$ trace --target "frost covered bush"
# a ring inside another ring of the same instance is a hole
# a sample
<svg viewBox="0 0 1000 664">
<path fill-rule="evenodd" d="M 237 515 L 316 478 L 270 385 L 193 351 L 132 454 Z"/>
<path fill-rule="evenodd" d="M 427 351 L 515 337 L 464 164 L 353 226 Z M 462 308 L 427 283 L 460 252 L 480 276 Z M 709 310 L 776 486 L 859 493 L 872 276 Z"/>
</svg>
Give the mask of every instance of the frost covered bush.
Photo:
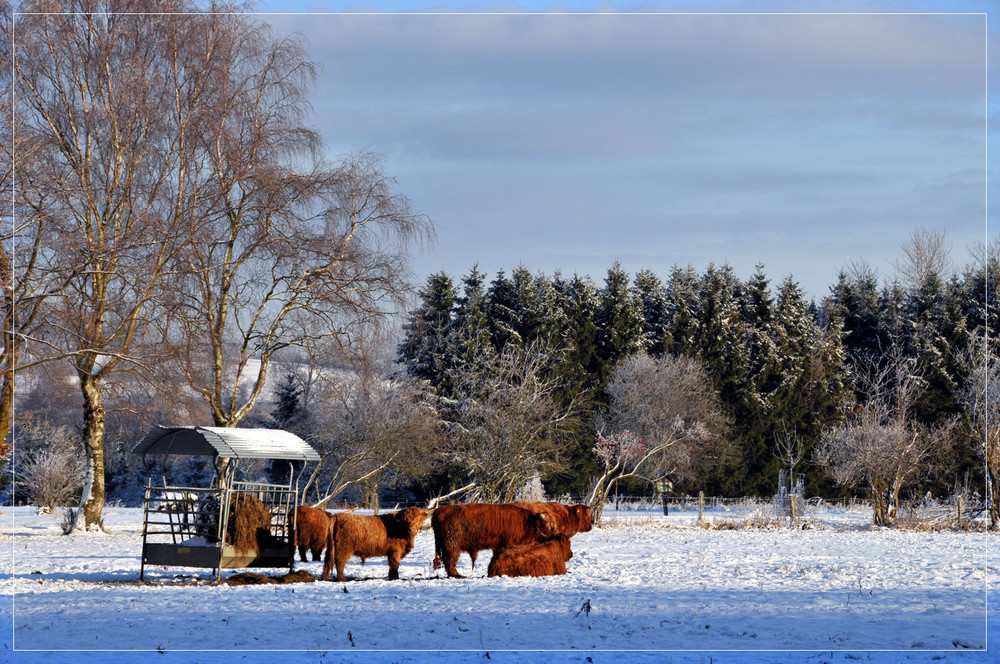
<svg viewBox="0 0 1000 664">
<path fill-rule="evenodd" d="M 29 502 L 50 513 L 58 507 L 68 505 L 79 497 L 84 478 L 84 467 L 79 455 L 74 455 L 68 450 L 57 448 L 47 448 L 32 452 L 22 467 L 20 479 L 28 498 Z"/>
<path fill-rule="evenodd" d="M 3 498 L 4 504 L 33 504 L 48 509 L 68 502 L 77 494 L 82 486 L 83 468 L 82 461 L 83 455 L 81 442 L 69 427 L 55 425 L 44 419 L 25 419 L 17 424 L 15 431 L 15 450 L 6 471 L 11 480 L 5 488 Z"/>
<path fill-rule="evenodd" d="M 539 477 L 536 475 L 524 485 L 517 496 L 518 500 L 532 502 L 544 502 L 546 499 L 544 488 Z"/>
</svg>

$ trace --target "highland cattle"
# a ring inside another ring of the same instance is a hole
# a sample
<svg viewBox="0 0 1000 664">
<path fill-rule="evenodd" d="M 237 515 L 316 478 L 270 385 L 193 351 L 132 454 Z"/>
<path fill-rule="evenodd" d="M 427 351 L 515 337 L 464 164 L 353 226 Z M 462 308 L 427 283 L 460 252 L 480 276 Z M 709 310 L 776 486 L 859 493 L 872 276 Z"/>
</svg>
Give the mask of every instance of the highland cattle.
<svg viewBox="0 0 1000 664">
<path fill-rule="evenodd" d="M 545 513 L 553 523 L 557 533 L 570 537 L 578 533 L 592 531 L 592 519 L 589 507 L 583 504 L 569 505 L 556 502 L 513 502 L 512 504 L 534 512 Z"/>
<path fill-rule="evenodd" d="M 557 535 L 551 539 L 543 542 L 512 547 L 495 552 L 488 568 L 488 577 L 498 576 L 519 577 L 527 576 L 536 577 L 567 574 L 565 563 L 572 557 L 569 536 Z"/>
<path fill-rule="evenodd" d="M 408 508 L 399 511 L 378 516 L 367 516 L 350 513 L 340 513 L 330 516 L 326 546 L 326 554 L 321 579 L 328 581 L 335 566 L 337 571 L 337 581 L 345 581 L 344 571 L 346 564 L 353 555 L 359 557 L 363 564 L 368 557 L 387 557 L 389 566 L 389 580 L 399 579 L 398 569 L 402 559 L 412 551 L 415 537 L 421 526 L 430 514 L 429 510 L 418 508 Z"/>
<path fill-rule="evenodd" d="M 442 562 L 449 577 L 464 578 L 457 572 L 457 563 L 462 552 L 469 553 L 473 566 L 480 550 L 498 550 L 541 541 L 556 534 L 555 527 L 550 517 L 544 511 L 533 511 L 511 504 L 466 504 L 438 507 L 430 518 L 435 538 L 435 552 L 434 567 L 438 568 Z"/>
<path fill-rule="evenodd" d="M 294 509 L 295 527 L 295 544 L 298 549 L 301 562 L 307 562 L 306 550 L 311 552 L 313 561 L 319 561 L 327 546 L 327 537 L 329 528 L 330 514 L 324 510 L 306 506 L 298 506 Z"/>
</svg>

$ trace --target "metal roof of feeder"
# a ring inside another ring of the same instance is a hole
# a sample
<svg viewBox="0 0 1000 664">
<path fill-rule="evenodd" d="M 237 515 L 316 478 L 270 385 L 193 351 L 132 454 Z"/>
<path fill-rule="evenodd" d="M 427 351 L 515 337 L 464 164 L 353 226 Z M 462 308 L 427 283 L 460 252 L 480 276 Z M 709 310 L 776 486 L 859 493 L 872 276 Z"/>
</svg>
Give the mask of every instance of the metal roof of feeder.
<svg viewBox="0 0 1000 664">
<path fill-rule="evenodd" d="M 299 437 L 287 431 L 271 429 L 250 429 L 190 426 L 156 426 L 132 450 L 132 454 L 197 455 L 218 456 L 222 458 L 242 459 L 246 458 L 319 461 L 319 455 L 311 446 Z"/>
</svg>

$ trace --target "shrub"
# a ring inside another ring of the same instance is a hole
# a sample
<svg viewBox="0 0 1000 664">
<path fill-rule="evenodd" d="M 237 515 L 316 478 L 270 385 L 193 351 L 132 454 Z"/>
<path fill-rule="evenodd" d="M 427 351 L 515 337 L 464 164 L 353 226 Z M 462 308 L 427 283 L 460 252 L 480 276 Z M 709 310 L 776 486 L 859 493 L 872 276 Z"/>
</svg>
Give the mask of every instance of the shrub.
<svg viewBox="0 0 1000 664">
<path fill-rule="evenodd" d="M 69 505 L 80 496 L 84 479 L 84 468 L 79 457 L 64 449 L 56 448 L 46 448 L 31 453 L 22 466 L 20 481 L 31 503 L 51 513 L 58 507 Z"/>
</svg>

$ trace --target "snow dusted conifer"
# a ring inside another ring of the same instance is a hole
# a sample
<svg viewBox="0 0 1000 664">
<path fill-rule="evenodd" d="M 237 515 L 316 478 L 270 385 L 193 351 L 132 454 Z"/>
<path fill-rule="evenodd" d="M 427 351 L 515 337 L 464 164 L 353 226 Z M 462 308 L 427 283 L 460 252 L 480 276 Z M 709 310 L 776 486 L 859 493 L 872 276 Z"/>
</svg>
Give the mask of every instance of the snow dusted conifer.
<svg viewBox="0 0 1000 664">
<path fill-rule="evenodd" d="M 571 421 L 567 421 L 567 441 L 563 451 L 567 466 L 565 472 L 549 479 L 551 491 L 560 493 L 567 492 L 581 494 L 589 488 L 587 481 L 597 470 L 591 451 L 593 440 L 592 423 L 595 415 L 600 389 L 600 361 L 597 344 L 596 312 L 598 308 L 597 289 L 589 277 L 576 275 L 567 280 L 557 274 L 552 282 L 559 314 L 560 328 L 557 333 L 560 360 L 553 370 L 557 385 L 554 395 L 558 403 L 567 404 L 574 399 L 577 406 Z"/>
<path fill-rule="evenodd" d="M 700 279 L 692 266 L 681 268 L 675 265 L 672 269 L 666 288 L 667 319 L 665 334 L 665 340 L 668 352 L 675 354 L 694 355 L 697 351 L 698 322 L 700 315 Z"/>
<path fill-rule="evenodd" d="M 740 373 L 737 358 L 741 357 L 742 324 L 739 307 L 740 285 L 730 266 L 716 267 L 710 264 L 700 283 L 700 306 L 698 344 L 698 356 L 716 374 L 731 379 Z"/>
<path fill-rule="evenodd" d="M 837 283 L 831 287 L 831 294 L 823 303 L 824 318 L 828 321 L 840 319 L 845 336 L 845 349 L 847 356 L 852 362 L 856 359 L 869 356 L 880 351 L 887 343 L 880 325 L 880 297 L 877 272 L 865 263 L 854 263 L 847 270 L 839 272 Z"/>
<path fill-rule="evenodd" d="M 302 391 L 295 373 L 289 370 L 285 375 L 282 382 L 276 391 L 276 406 L 271 412 L 271 416 L 279 428 L 285 428 L 299 413 L 301 405 L 300 400 Z"/>
<path fill-rule="evenodd" d="M 449 332 L 454 349 L 455 360 L 457 365 L 470 361 L 488 348 L 492 348 L 492 344 L 487 317 L 487 303 L 483 287 L 484 276 L 475 265 L 464 279 L 462 293 L 455 301 L 454 314 L 450 323 Z"/>
<path fill-rule="evenodd" d="M 646 343 L 643 333 L 643 319 L 642 304 L 629 287 L 629 276 L 617 261 L 608 271 L 604 285 L 598 293 L 599 305 L 596 316 L 598 351 L 603 367 L 603 375 L 609 374 L 617 361 L 644 350 Z"/>
<path fill-rule="evenodd" d="M 440 393 L 447 393 L 450 388 L 449 369 L 452 363 L 449 331 L 456 294 L 452 280 L 444 271 L 429 276 L 427 286 L 420 291 L 421 304 L 410 316 L 404 327 L 404 339 L 397 348 L 397 361 L 403 364 L 410 375 L 428 381 Z"/>
<path fill-rule="evenodd" d="M 590 278 L 575 275 L 572 279 L 566 281 L 557 276 L 554 282 L 554 287 L 558 294 L 558 301 L 561 312 L 560 317 L 565 326 L 561 334 L 563 345 L 568 353 L 564 363 L 563 376 L 569 381 L 583 387 L 592 387 L 590 377 L 596 374 L 599 366 L 596 318 L 599 305 L 596 288 Z"/>
<path fill-rule="evenodd" d="M 967 337 L 964 317 L 951 306 L 954 300 L 945 285 L 936 273 L 929 272 L 919 286 L 908 294 L 905 301 L 905 314 L 910 333 L 908 351 L 917 360 L 917 367 L 925 382 L 923 389 L 914 405 L 916 417 L 924 423 L 936 423 L 959 411 L 959 398 L 960 386 L 964 382 L 956 353 L 964 348 Z"/>
<path fill-rule="evenodd" d="M 512 308 L 515 313 L 512 321 L 512 325 L 521 344 L 529 344 L 544 337 L 545 317 L 540 296 L 539 285 L 544 279 L 543 275 L 534 276 L 523 264 L 514 269 L 511 275 L 514 297 L 512 301 Z"/>
<path fill-rule="evenodd" d="M 642 305 L 643 321 L 643 337 L 647 352 L 654 356 L 662 355 L 666 350 L 668 317 L 666 292 L 663 283 L 659 277 L 649 269 L 638 271 L 635 277 L 633 290 Z"/>
<path fill-rule="evenodd" d="M 520 298 L 517 288 L 511 279 L 507 278 L 502 268 L 491 283 L 487 296 L 487 316 L 494 346 L 498 352 L 502 351 L 508 344 L 512 343 L 518 346 L 523 346 L 523 340 L 520 335 L 521 325 L 521 314 Z"/>
<path fill-rule="evenodd" d="M 1000 356 L 1000 281 L 1000 236 L 996 236 L 990 244 L 977 246 L 971 251 L 975 262 L 965 268 L 962 281 L 963 294 L 962 305 L 967 321 L 967 329 L 978 339 L 987 338 L 990 352 Z"/>
<path fill-rule="evenodd" d="M 741 298 L 741 318 L 744 326 L 745 370 L 746 379 L 738 390 L 738 398 L 729 406 L 744 443 L 744 466 L 750 469 L 749 475 L 754 476 L 774 463 L 769 450 L 775 428 L 782 415 L 774 407 L 773 395 L 781 386 L 783 379 L 775 317 L 776 313 L 768 279 L 762 265 L 758 265 L 756 271 L 746 285 Z M 755 484 L 754 491 L 765 492 L 770 488 L 765 480 Z"/>
</svg>

